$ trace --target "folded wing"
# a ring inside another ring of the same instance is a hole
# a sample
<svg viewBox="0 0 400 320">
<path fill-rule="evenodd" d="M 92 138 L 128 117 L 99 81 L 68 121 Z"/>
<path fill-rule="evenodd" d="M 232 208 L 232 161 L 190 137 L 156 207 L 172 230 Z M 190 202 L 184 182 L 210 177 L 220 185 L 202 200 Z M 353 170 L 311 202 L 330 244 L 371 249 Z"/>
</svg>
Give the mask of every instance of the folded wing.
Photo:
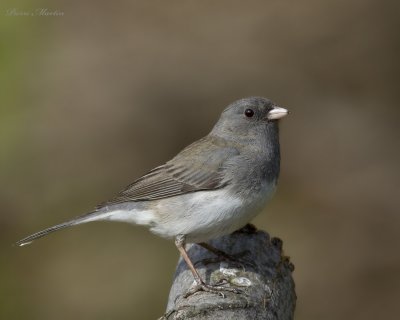
<svg viewBox="0 0 400 320">
<path fill-rule="evenodd" d="M 179 195 L 202 190 L 211 190 L 220 188 L 226 185 L 230 182 L 225 173 L 230 159 L 239 153 L 236 148 L 227 146 L 224 140 L 208 136 L 190 145 L 182 151 L 175 157 L 164 165 L 157 167 L 130 185 L 111 200 L 99 205 L 97 209 L 101 209 L 105 206 L 120 203 L 132 201 L 140 201 L 155 200 Z"/>
</svg>

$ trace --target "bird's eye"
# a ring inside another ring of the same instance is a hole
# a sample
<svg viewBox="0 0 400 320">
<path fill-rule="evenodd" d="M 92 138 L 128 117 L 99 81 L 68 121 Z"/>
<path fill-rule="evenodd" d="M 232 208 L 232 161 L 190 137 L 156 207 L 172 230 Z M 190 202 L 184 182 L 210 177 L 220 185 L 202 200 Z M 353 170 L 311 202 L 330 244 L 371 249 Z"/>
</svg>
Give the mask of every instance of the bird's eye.
<svg viewBox="0 0 400 320">
<path fill-rule="evenodd" d="M 251 109 L 246 109 L 244 114 L 246 115 L 244 116 L 251 118 L 249 117 L 253 117 L 254 113 L 255 112 Z"/>
</svg>

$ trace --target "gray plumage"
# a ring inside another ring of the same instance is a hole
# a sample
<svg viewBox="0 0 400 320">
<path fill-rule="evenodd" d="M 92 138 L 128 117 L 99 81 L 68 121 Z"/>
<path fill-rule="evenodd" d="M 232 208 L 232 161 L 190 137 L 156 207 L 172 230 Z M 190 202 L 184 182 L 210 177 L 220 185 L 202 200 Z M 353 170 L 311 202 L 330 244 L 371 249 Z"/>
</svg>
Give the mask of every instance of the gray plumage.
<svg viewBox="0 0 400 320">
<path fill-rule="evenodd" d="M 23 245 L 50 233 L 67 227 L 92 221 L 105 220 L 121 221 L 149 226 L 152 232 L 167 238 L 172 238 L 183 234 L 188 242 L 202 242 L 234 231 L 245 225 L 259 212 L 274 192 L 279 173 L 280 159 L 278 128 L 278 119 L 286 115 L 287 111 L 274 105 L 270 100 L 258 97 L 251 97 L 234 102 L 224 110 L 216 125 L 208 135 L 188 146 L 168 162 L 154 169 L 134 182 L 112 199 L 98 206 L 93 212 L 36 233 L 17 242 L 18 245 Z"/>
</svg>

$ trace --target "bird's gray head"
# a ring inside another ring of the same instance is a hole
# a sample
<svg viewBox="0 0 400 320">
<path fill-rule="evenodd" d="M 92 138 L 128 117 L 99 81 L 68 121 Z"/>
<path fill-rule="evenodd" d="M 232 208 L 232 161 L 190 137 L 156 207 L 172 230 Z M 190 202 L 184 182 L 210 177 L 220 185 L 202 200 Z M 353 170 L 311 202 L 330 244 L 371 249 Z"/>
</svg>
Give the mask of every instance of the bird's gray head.
<svg viewBox="0 0 400 320">
<path fill-rule="evenodd" d="M 253 139 L 268 132 L 277 133 L 278 127 L 277 123 L 279 119 L 285 116 L 288 112 L 287 110 L 278 106 L 268 99 L 260 97 L 249 97 L 234 102 L 227 107 L 222 113 L 219 120 L 212 130 L 211 134 L 226 138 L 233 137 L 237 139 L 241 137 L 245 139 Z"/>
</svg>

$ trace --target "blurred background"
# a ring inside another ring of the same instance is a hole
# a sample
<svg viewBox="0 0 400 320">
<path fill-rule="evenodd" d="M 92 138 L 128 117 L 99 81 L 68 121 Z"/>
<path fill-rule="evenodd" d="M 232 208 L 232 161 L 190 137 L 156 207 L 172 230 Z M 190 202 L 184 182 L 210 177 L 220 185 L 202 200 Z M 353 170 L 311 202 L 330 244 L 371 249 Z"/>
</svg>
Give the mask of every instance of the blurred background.
<svg viewBox="0 0 400 320">
<path fill-rule="evenodd" d="M 12 1 L 1 3 L 0 30 L 0 202 L 0 319 L 154 319 L 163 314 L 178 255 L 173 243 L 151 235 L 146 229 L 119 223 L 95 223 L 76 227 L 21 248 L 11 245 L 17 240 L 41 229 L 89 211 L 98 203 L 111 197 L 136 178 L 168 160 L 190 142 L 207 134 L 226 105 L 239 98 L 255 95 L 268 97 L 292 112 L 281 124 L 282 168 L 278 193 L 254 224 L 283 240 L 285 252 L 295 265 L 294 275 L 298 296 L 296 319 L 398 319 L 396 308 L 400 298 L 400 217 L 398 207 L 400 193 L 399 106 L 399 2 L 387 0 L 219 1 Z"/>
</svg>

